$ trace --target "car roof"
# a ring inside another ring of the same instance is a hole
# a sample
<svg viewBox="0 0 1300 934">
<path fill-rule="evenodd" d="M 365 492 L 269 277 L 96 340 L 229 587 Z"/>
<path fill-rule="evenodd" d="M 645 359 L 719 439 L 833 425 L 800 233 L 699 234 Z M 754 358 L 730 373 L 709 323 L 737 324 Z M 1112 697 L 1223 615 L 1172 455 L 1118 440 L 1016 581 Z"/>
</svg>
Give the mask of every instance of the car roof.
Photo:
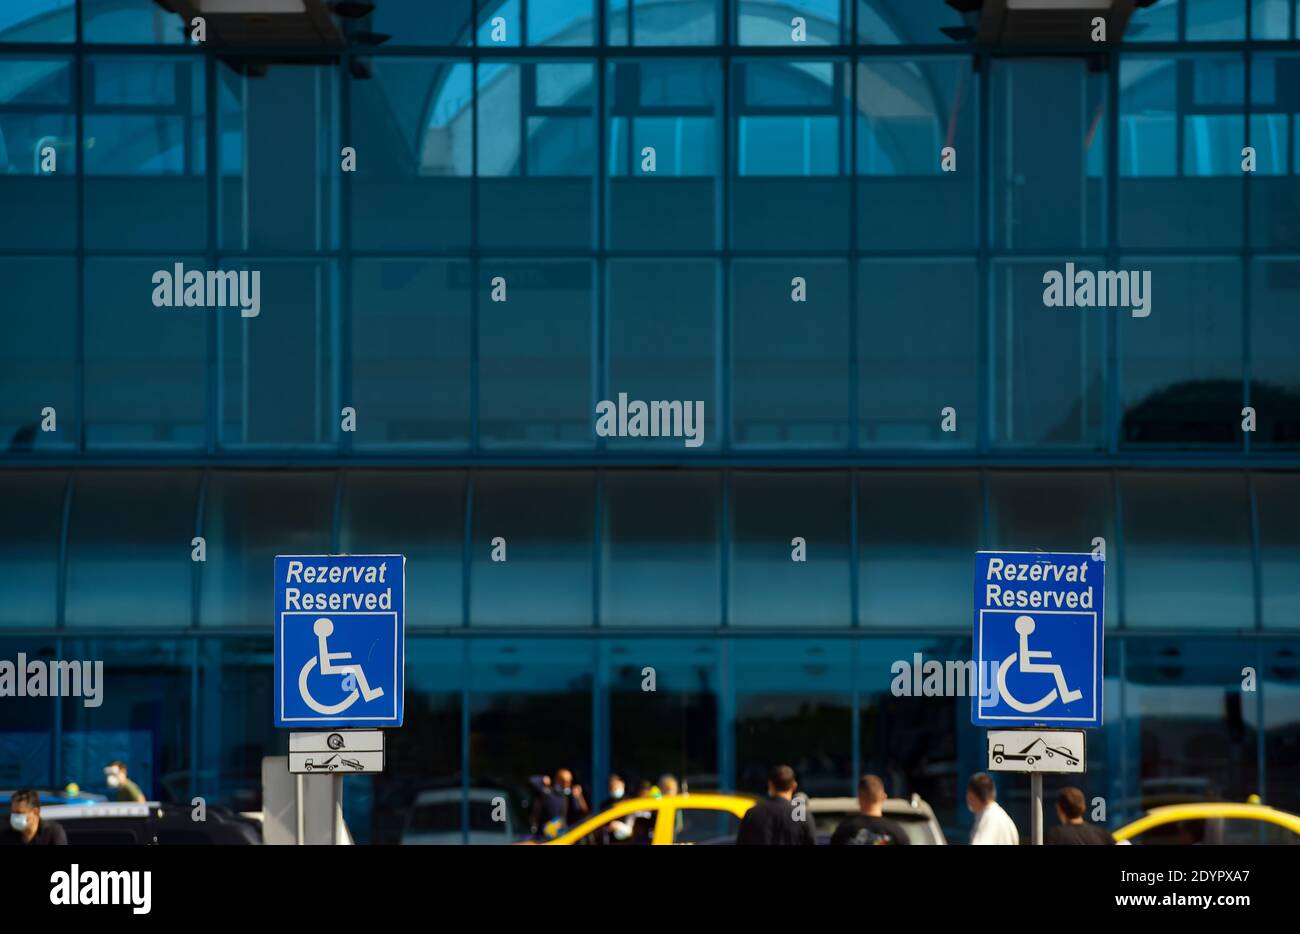
<svg viewBox="0 0 1300 934">
<path fill-rule="evenodd" d="M 934 819 L 933 811 L 929 804 L 918 797 L 915 806 L 910 799 L 898 798 L 888 798 L 882 804 L 882 810 L 886 815 L 897 816 L 914 816 L 929 819 Z M 809 810 L 813 813 L 856 813 L 859 808 L 857 797 L 823 797 L 821 798 L 809 798 Z"/>
<path fill-rule="evenodd" d="M 1233 802 L 1194 802 L 1153 808 L 1146 814 L 1115 832 L 1116 840 L 1124 840 L 1157 826 L 1181 820 L 1214 819 L 1249 819 L 1265 821 L 1283 826 L 1295 833 L 1300 835 L 1300 816 L 1260 804 Z"/>
</svg>

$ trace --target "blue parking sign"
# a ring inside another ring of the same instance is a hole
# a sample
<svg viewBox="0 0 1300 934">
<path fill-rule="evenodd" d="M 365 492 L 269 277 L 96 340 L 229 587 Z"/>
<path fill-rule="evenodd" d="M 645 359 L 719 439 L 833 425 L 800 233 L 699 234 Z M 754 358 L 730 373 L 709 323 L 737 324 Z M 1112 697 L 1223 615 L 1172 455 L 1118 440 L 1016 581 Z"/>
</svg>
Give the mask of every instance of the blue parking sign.
<svg viewBox="0 0 1300 934">
<path fill-rule="evenodd" d="M 1100 727 L 1103 723 L 1104 595 L 1105 561 L 1090 554 L 1053 553 L 979 552 L 976 556 L 974 623 L 973 641 L 978 689 L 972 699 L 972 722 L 978 726 L 1025 726 Z"/>
<path fill-rule="evenodd" d="M 402 726 L 404 677 L 404 555 L 349 556 L 279 556 L 275 557 L 274 720 L 276 727 L 318 728 Z"/>
</svg>

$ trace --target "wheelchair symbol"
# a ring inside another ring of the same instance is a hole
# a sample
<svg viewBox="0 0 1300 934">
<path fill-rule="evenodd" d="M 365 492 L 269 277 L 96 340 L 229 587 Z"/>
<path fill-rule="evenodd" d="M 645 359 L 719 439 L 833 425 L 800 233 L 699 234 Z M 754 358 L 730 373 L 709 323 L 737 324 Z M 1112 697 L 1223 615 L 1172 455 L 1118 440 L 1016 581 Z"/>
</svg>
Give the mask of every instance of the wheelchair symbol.
<svg viewBox="0 0 1300 934">
<path fill-rule="evenodd" d="M 1037 662 L 1033 659 L 1051 659 L 1051 651 L 1034 651 L 1029 649 L 1029 637 L 1036 628 L 1035 620 L 1026 615 L 1017 617 L 1014 625 L 1019 637 L 1019 650 L 1010 654 L 999 666 L 997 676 L 998 693 L 1008 705 L 1022 713 L 1033 713 L 1043 709 L 1055 701 L 1059 693 L 1061 700 L 1067 704 L 1082 698 L 1083 692 L 1069 689 L 1060 665 Z M 1050 674 L 1054 676 L 1056 686 L 1038 701 L 1025 703 L 1012 696 L 1006 685 L 1006 675 L 1010 666 L 1019 659 L 1018 671 L 1025 673 L 1035 673 Z"/>
<path fill-rule="evenodd" d="M 302 699 L 311 709 L 322 715 L 336 715 L 348 709 L 361 696 L 368 702 L 383 696 L 385 689 L 369 687 L 362 667 L 358 664 L 344 665 L 333 665 L 334 661 L 352 659 L 351 652 L 329 652 L 328 647 L 328 637 L 333 634 L 334 626 L 330 619 L 322 617 L 315 621 L 313 629 L 318 641 L 319 653 L 308 660 L 301 669 L 299 679 L 299 688 Z M 343 675 L 343 687 L 347 694 L 344 700 L 336 704 L 328 705 L 320 703 L 312 697 L 308 687 L 308 678 L 311 672 L 319 664 L 320 674 Z"/>
</svg>

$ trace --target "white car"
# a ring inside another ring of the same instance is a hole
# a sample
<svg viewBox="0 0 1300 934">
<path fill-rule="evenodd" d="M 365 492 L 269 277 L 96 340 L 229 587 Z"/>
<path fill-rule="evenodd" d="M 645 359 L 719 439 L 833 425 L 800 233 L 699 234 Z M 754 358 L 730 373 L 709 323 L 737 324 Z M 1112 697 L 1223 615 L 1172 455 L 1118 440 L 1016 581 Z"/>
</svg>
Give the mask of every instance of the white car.
<svg viewBox="0 0 1300 934">
<path fill-rule="evenodd" d="M 462 790 L 458 788 L 420 791 L 411 807 L 400 840 L 402 845 L 457 845 L 467 842 L 473 845 L 506 845 L 514 842 L 518 834 L 507 792 L 495 789 L 471 789 L 467 792 L 469 807 L 469 825 L 468 842 L 462 832 Z M 505 820 L 494 820 L 494 816 L 503 816 Z"/>
<path fill-rule="evenodd" d="M 913 794 L 910 799 L 888 798 L 882 805 L 882 816 L 898 823 L 907 834 L 910 845 L 946 845 L 946 838 L 930 806 L 919 795 Z M 853 797 L 808 798 L 808 811 L 812 814 L 819 843 L 827 843 L 839 823 L 846 818 L 861 813 L 857 798 Z"/>
</svg>

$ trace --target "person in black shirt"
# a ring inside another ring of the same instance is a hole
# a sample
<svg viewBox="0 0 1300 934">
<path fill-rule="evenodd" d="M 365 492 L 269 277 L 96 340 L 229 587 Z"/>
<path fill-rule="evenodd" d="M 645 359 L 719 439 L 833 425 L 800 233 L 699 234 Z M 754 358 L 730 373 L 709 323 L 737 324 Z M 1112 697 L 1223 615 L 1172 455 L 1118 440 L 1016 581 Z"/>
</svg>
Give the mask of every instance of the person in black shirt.
<svg viewBox="0 0 1300 934">
<path fill-rule="evenodd" d="M 887 796 L 882 780 L 873 774 L 865 774 L 860 780 L 858 787 L 858 800 L 861 813 L 847 818 L 838 825 L 830 841 L 831 845 L 910 845 L 905 831 L 895 822 L 882 816 L 882 808 Z"/>
<path fill-rule="evenodd" d="M 1085 809 L 1085 798 L 1080 789 L 1073 787 L 1065 787 L 1059 792 L 1056 810 L 1060 825 L 1047 831 L 1044 840 L 1045 845 L 1110 845 L 1115 843 L 1112 834 L 1104 828 L 1094 823 L 1085 823 L 1083 816 Z"/>
<path fill-rule="evenodd" d="M 14 793 L 10 802 L 9 828 L 0 834 L 0 845 L 67 845 L 66 833 L 57 822 L 40 819 L 39 793 L 33 790 L 21 790 Z"/>
<path fill-rule="evenodd" d="M 778 765 L 770 771 L 768 783 L 768 798 L 750 809 L 742 818 L 736 841 L 737 845 L 815 845 L 815 834 L 807 815 L 806 804 L 797 805 L 792 801 L 797 785 L 793 769 L 786 765 Z"/>
</svg>

